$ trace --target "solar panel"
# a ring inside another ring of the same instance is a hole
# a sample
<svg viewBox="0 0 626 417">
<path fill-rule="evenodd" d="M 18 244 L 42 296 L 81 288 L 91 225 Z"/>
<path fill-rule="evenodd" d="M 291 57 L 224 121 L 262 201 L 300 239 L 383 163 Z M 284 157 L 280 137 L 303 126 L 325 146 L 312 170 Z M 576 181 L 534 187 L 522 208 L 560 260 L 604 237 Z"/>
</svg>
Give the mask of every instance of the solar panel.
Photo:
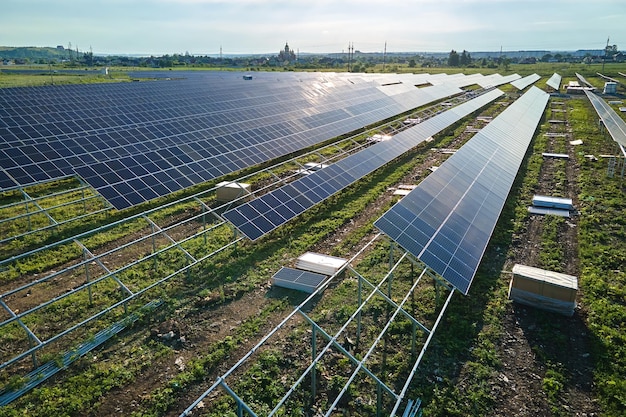
<svg viewBox="0 0 626 417">
<path fill-rule="evenodd" d="M 310 293 L 314 292 L 324 281 L 327 277 L 327 276 L 317 273 L 284 267 L 282 267 L 272 278 L 273 284 L 281 287 L 298 290 Z"/>
<path fill-rule="evenodd" d="M 626 147 L 626 122 L 601 98 L 592 92 L 585 90 L 587 96 L 592 104 L 607 130 L 615 142 L 619 143 L 622 147 Z"/>
<path fill-rule="evenodd" d="M 594 86 L 585 79 L 585 77 L 578 73 L 576 73 L 576 75 L 579 80 L 580 81 L 587 86 L 591 88 L 594 88 Z"/>
<path fill-rule="evenodd" d="M 514 81 L 510 83 L 519 90 L 523 90 L 527 87 L 539 80 L 541 77 L 537 74 L 535 73 Z"/>
<path fill-rule="evenodd" d="M 495 87 L 512 82 L 516 80 L 521 78 L 521 76 L 517 74 L 512 74 L 507 76 L 503 76 L 499 74 L 492 74 L 485 77 L 477 83 L 484 88 Z"/>
<path fill-rule="evenodd" d="M 570 218 L 570 211 L 568 210 L 552 208 L 539 207 L 529 206 L 528 209 L 529 213 L 533 214 L 546 215 L 553 215 L 561 217 L 565 217 Z"/>
<path fill-rule="evenodd" d="M 538 88 L 532 87 L 527 92 L 478 133 L 434 172 L 427 177 L 412 191 L 375 222 L 375 226 L 462 292 L 467 293 L 528 146 L 547 103 L 549 96 Z"/>
<path fill-rule="evenodd" d="M 380 142 L 293 182 L 273 191 L 225 212 L 223 216 L 251 240 L 257 240 L 298 215 L 398 157 L 433 135 L 501 96 L 504 92 L 495 89 L 431 118 L 394 136 L 391 140 Z"/>
<path fill-rule="evenodd" d="M 445 84 L 419 88 L 411 84 L 397 91 L 363 74 L 318 74 L 258 73 L 252 82 L 243 80 L 238 74 L 218 73 L 197 75 L 184 72 L 186 79 L 117 84 L 58 86 L 0 89 L 0 185 L 3 189 L 32 184 L 40 181 L 78 174 L 120 210 L 124 208 L 285 155 L 448 96 L 462 93 L 459 88 Z M 423 77 L 403 77 L 408 82 L 422 82 Z"/>
<path fill-rule="evenodd" d="M 561 77 L 558 73 L 554 73 L 551 77 L 546 83 L 547 85 L 557 91 L 561 90 L 560 89 Z"/>
</svg>

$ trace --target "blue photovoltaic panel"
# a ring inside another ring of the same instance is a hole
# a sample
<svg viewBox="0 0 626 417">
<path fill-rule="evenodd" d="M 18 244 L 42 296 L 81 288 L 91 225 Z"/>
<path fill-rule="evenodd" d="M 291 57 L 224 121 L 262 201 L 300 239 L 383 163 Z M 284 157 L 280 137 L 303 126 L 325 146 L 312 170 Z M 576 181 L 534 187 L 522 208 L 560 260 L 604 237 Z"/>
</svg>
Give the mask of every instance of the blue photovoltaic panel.
<svg viewBox="0 0 626 417">
<path fill-rule="evenodd" d="M 558 73 L 554 73 L 551 77 L 546 83 L 547 85 L 557 91 L 561 90 L 560 89 L 561 77 Z"/>
<path fill-rule="evenodd" d="M 592 104 L 607 130 L 615 142 L 619 143 L 622 147 L 626 147 L 626 122 L 601 98 L 594 93 L 588 91 L 584 91 Z"/>
<path fill-rule="evenodd" d="M 282 267 L 272 278 L 274 284 L 279 286 L 303 291 L 311 293 L 315 291 L 319 285 L 323 283 L 327 276 L 325 275 L 297 269 Z"/>
<path fill-rule="evenodd" d="M 480 86 L 486 88 L 491 87 L 495 87 L 512 82 L 516 80 L 521 78 L 521 76 L 517 74 L 512 74 L 507 76 L 503 76 L 499 74 L 493 74 L 484 77 L 477 82 Z"/>
<path fill-rule="evenodd" d="M 585 85 L 588 87 L 593 88 L 595 88 L 592 84 L 587 81 L 581 74 L 577 73 L 576 74 L 577 78 Z"/>
<path fill-rule="evenodd" d="M 510 83 L 519 90 L 523 90 L 527 87 L 539 80 L 541 77 L 537 74 L 535 73 L 514 81 Z"/>
<path fill-rule="evenodd" d="M 0 90 L 0 188 L 5 189 L 78 174 L 119 209 L 127 207 L 288 154 L 445 97 L 461 93 L 459 87 L 443 84 L 420 88 L 413 87 L 423 83 L 424 75 L 277 73 L 256 73 L 252 80 L 243 80 L 240 74 L 173 72 L 166 74 L 173 79 L 148 82 L 13 88 Z M 389 89 L 389 76 L 396 83 L 399 78 L 406 86 L 402 89 Z M 164 77 L 162 73 L 141 76 Z"/>
<path fill-rule="evenodd" d="M 380 142 L 293 182 L 226 212 L 222 215 L 251 240 L 255 240 L 274 230 L 303 212 L 398 157 L 428 138 L 501 96 L 504 92 L 495 89 L 401 132 L 388 141 Z"/>
<path fill-rule="evenodd" d="M 374 223 L 375 226 L 462 292 L 467 293 L 526 151 L 550 96 L 534 86 L 531 89 L 486 126 L 434 172 Z"/>
</svg>

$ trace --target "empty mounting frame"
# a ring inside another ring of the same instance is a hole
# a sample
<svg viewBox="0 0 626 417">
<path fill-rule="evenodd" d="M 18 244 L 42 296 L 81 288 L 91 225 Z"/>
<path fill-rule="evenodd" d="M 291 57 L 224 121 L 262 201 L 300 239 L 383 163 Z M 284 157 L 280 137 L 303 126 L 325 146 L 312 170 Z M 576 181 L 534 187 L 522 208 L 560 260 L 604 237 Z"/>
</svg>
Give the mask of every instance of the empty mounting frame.
<svg viewBox="0 0 626 417">
<path fill-rule="evenodd" d="M 412 191 L 374 223 L 376 227 L 462 292 L 467 293 L 519 168 L 550 96 L 534 86 L 478 133 L 434 172 L 425 179 Z"/>
</svg>

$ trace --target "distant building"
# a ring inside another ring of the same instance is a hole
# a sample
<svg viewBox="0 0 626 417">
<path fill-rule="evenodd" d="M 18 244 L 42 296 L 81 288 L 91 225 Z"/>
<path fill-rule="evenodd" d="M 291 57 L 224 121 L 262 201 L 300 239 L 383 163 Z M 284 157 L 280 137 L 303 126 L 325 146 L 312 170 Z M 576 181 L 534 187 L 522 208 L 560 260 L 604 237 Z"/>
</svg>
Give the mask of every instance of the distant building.
<svg viewBox="0 0 626 417">
<path fill-rule="evenodd" d="M 58 45 L 57 44 L 56 49 L 62 51 L 64 50 L 64 46 L 62 45 Z"/>
<path fill-rule="evenodd" d="M 295 52 L 289 48 L 288 42 L 287 44 L 286 42 L 284 49 L 279 52 L 278 59 L 279 62 L 286 62 L 288 63 L 295 62 L 297 58 Z"/>
</svg>

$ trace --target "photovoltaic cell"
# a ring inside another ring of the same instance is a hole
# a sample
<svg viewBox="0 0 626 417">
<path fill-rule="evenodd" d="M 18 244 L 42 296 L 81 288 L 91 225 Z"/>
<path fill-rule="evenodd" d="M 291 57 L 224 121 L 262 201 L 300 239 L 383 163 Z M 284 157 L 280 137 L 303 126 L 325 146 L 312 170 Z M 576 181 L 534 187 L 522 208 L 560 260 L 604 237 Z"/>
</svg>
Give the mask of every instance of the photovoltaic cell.
<svg viewBox="0 0 626 417">
<path fill-rule="evenodd" d="M 391 140 L 380 142 L 347 157 L 327 167 L 318 170 L 304 177 L 273 191 L 225 212 L 223 216 L 251 240 L 257 240 L 303 212 L 376 170 L 416 146 L 421 142 L 501 96 L 503 92 L 497 89 L 488 92 L 412 127 L 394 136 Z"/>
<path fill-rule="evenodd" d="M 526 151 L 550 96 L 534 86 L 479 132 L 466 144 L 374 223 L 377 228 L 440 275 L 461 292 L 467 293 Z"/>
</svg>

